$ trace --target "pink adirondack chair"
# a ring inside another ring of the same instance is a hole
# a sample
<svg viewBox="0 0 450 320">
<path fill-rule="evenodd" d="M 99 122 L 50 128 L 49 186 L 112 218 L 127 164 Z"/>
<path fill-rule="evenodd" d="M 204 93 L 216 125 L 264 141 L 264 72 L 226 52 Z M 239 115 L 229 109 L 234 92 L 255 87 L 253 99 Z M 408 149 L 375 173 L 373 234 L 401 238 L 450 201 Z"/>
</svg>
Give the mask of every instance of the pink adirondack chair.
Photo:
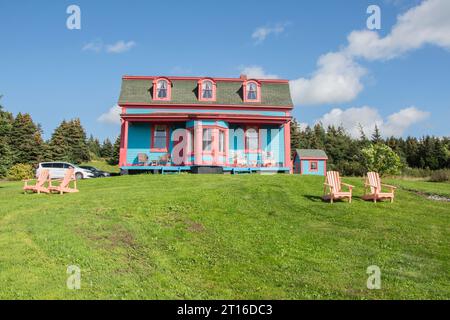
<svg viewBox="0 0 450 320">
<path fill-rule="evenodd" d="M 376 203 L 379 200 L 390 199 L 393 203 L 395 195 L 394 194 L 396 187 L 391 185 L 383 184 L 381 182 L 380 175 L 376 172 L 368 172 L 365 183 L 365 193 L 362 198 L 365 200 L 370 200 Z M 390 192 L 382 192 L 382 187 L 390 188 Z M 370 187 L 370 193 L 367 192 Z"/>
<path fill-rule="evenodd" d="M 59 179 L 53 180 L 53 181 L 60 181 L 60 182 L 59 186 L 52 186 L 52 181 L 52 180 L 50 180 L 49 185 L 49 190 L 53 192 L 57 192 L 61 194 L 66 193 L 71 193 L 80 192 L 77 188 L 76 181 L 76 179 L 74 175 L 74 169 L 72 168 L 67 170 L 65 175 L 63 179 Z M 70 186 L 70 182 L 74 181 L 74 186 L 72 189 Z"/>
<path fill-rule="evenodd" d="M 350 204 L 352 201 L 352 190 L 355 186 L 341 182 L 340 176 L 339 172 L 335 171 L 328 171 L 327 173 L 326 180 L 324 184 L 324 192 L 323 199 L 332 203 L 337 199 L 348 198 Z M 348 187 L 348 191 L 343 191 L 342 186 Z M 327 194 L 327 187 L 330 190 Z"/>
<path fill-rule="evenodd" d="M 24 193 L 27 193 L 27 191 L 31 191 L 35 192 L 39 194 L 42 193 L 50 193 L 50 191 L 46 186 L 45 188 L 45 183 L 49 181 L 49 170 L 41 170 L 37 179 L 27 179 L 22 181 L 24 181 L 24 185 L 23 189 Z M 36 184 L 34 185 L 28 185 L 28 181 L 36 180 Z"/>
</svg>

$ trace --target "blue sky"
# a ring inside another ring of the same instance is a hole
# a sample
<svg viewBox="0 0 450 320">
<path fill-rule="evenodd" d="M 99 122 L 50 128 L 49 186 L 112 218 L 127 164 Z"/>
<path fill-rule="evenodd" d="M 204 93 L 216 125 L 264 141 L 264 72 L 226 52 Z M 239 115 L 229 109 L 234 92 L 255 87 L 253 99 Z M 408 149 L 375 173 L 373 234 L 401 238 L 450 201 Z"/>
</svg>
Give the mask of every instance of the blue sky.
<svg viewBox="0 0 450 320">
<path fill-rule="evenodd" d="M 108 115 L 98 119 L 117 103 L 122 75 L 186 75 L 236 77 L 243 71 L 258 76 L 274 76 L 290 80 L 296 107 L 294 113 L 299 122 L 310 124 L 321 121 L 327 124 L 343 124 L 352 134 L 357 123 L 361 123 L 369 133 L 376 123 L 389 135 L 450 135 L 448 123 L 450 116 L 450 24 L 450 1 L 440 0 L 418 1 L 414 0 L 276 1 L 172 1 L 2 1 L 0 5 L 0 94 L 4 95 L 1 103 L 11 112 L 28 112 L 42 125 L 46 139 L 63 119 L 80 117 L 88 133 L 101 138 L 118 136 L 119 128 Z M 367 7 L 376 3 L 381 9 L 381 30 L 374 32 L 366 29 Z M 73 3 L 81 8 L 81 30 L 66 29 L 67 7 Z M 354 30 L 352 42 L 346 38 Z"/>
</svg>

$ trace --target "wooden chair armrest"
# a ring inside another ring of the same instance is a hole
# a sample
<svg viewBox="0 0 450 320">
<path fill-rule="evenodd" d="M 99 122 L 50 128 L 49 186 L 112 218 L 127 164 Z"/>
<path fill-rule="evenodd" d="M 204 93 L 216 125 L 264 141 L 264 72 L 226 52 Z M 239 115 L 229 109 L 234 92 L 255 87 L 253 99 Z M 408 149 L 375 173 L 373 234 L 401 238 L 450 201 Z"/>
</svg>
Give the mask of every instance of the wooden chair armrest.
<svg viewBox="0 0 450 320">
<path fill-rule="evenodd" d="M 350 188 L 355 188 L 355 186 L 345 183 L 341 183 L 341 184 Z"/>
<path fill-rule="evenodd" d="M 35 178 L 31 179 L 23 179 L 22 182 L 27 182 L 35 180 L 38 180 Z"/>
<path fill-rule="evenodd" d="M 333 188 L 333 186 L 327 183 L 324 183 L 324 186 L 329 186 L 327 187 Z"/>
<path fill-rule="evenodd" d="M 381 186 L 388 187 L 388 188 L 397 189 L 397 187 L 391 185 L 385 184 L 381 184 Z"/>
</svg>

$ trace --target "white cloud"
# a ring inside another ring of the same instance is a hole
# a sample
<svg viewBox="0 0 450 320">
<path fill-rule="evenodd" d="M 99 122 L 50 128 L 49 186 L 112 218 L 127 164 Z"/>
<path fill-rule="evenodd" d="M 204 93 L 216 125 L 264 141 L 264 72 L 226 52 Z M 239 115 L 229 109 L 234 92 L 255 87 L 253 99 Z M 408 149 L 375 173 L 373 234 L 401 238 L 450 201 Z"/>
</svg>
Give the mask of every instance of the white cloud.
<svg viewBox="0 0 450 320">
<path fill-rule="evenodd" d="M 397 22 L 388 35 L 382 39 L 377 32 L 367 30 L 359 31 L 353 31 L 348 37 L 349 44 L 347 50 L 352 55 L 358 57 L 362 57 L 369 60 L 390 59 L 397 57 L 409 51 L 418 49 L 428 44 L 450 49 L 450 1 L 446 0 L 428 0 L 413 8 L 397 18 Z"/>
<path fill-rule="evenodd" d="M 87 43 L 82 47 L 82 51 L 90 51 L 98 53 L 104 51 L 108 53 L 112 53 L 116 54 L 125 52 L 131 50 L 137 44 L 133 41 L 130 41 L 126 42 L 122 40 L 115 42 L 117 43 L 111 44 L 104 44 L 102 40 L 97 39 L 88 43 Z"/>
<path fill-rule="evenodd" d="M 340 52 L 337 53 L 331 52 L 320 57 L 317 64 L 318 68 L 310 79 L 304 78 L 293 80 L 290 83 L 291 92 L 294 104 L 303 104 L 308 105 L 332 103 L 341 103 L 351 101 L 358 95 L 363 88 L 361 81 L 361 77 L 366 73 L 365 69 L 352 60 L 352 58 L 345 54 Z"/>
<path fill-rule="evenodd" d="M 240 69 L 240 73 L 245 75 L 249 78 L 258 79 L 275 79 L 279 78 L 277 75 L 273 74 L 267 74 L 262 67 L 258 66 L 242 66 Z"/>
<path fill-rule="evenodd" d="M 283 33 L 288 23 L 284 23 L 282 24 L 280 23 L 272 27 L 267 26 L 263 27 L 258 27 L 252 34 L 252 39 L 258 44 L 264 41 L 269 35 L 273 34 L 277 35 Z"/>
<path fill-rule="evenodd" d="M 321 56 L 317 64 L 319 68 L 313 74 L 311 78 L 301 78 L 291 81 L 291 90 L 293 98 L 295 104 L 311 105 L 320 104 L 349 102 L 356 98 L 363 89 L 362 77 L 367 73 L 354 59 L 363 58 L 367 60 L 385 60 L 394 58 L 428 44 L 450 49 L 450 0 L 426 0 L 399 16 L 395 25 L 387 36 L 381 38 L 377 32 L 365 30 L 351 32 L 348 38 L 348 45 L 339 51 Z"/>
<path fill-rule="evenodd" d="M 126 42 L 122 40 L 119 41 L 113 44 L 109 45 L 106 46 L 106 51 L 109 53 L 122 53 L 128 51 L 133 48 L 136 44 L 134 41 L 130 41 Z"/>
<path fill-rule="evenodd" d="M 392 135 L 397 136 L 401 136 L 410 126 L 415 124 L 424 120 L 430 116 L 429 112 L 422 111 L 414 107 L 408 107 L 410 108 L 403 109 L 398 112 L 388 116 L 386 123 L 384 124 L 382 128 L 386 136 L 390 136 Z"/>
<path fill-rule="evenodd" d="M 326 127 L 330 125 L 335 126 L 343 126 L 349 134 L 354 137 L 358 137 L 360 134 L 360 128 L 362 127 L 366 135 L 371 135 L 377 125 L 384 136 L 402 136 L 409 127 L 424 120 L 430 115 L 428 112 L 422 111 L 414 107 L 403 109 L 396 113 L 390 115 L 385 119 L 382 118 L 377 109 L 368 106 L 364 106 L 359 108 L 351 108 L 344 110 L 336 108 L 327 113 L 317 120 L 316 123 L 320 122 Z"/>
<path fill-rule="evenodd" d="M 97 53 L 101 51 L 103 47 L 103 44 L 101 40 L 95 40 L 86 44 L 82 47 L 82 51 L 90 51 L 97 52 Z"/>
<path fill-rule="evenodd" d="M 98 121 L 102 123 L 111 124 L 119 124 L 121 123 L 120 119 L 121 109 L 118 105 L 115 105 L 112 107 L 106 112 L 101 115 L 100 116 L 97 120 Z"/>
</svg>

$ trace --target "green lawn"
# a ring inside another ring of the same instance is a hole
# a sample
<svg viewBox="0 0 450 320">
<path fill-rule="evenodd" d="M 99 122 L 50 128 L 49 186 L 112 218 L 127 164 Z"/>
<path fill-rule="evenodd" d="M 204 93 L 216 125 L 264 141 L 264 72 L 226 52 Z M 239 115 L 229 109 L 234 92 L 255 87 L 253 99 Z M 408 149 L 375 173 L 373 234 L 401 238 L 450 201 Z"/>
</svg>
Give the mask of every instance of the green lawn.
<svg viewBox="0 0 450 320">
<path fill-rule="evenodd" d="M 424 181 L 399 180 L 386 180 L 387 183 L 393 183 L 402 188 L 408 190 L 414 190 L 420 192 L 429 193 L 443 196 L 450 197 L 450 183 L 439 183 Z"/>
<path fill-rule="evenodd" d="M 90 298 L 137 299 L 331 299 L 450 299 L 450 204 L 428 200 L 411 192 L 399 190 L 395 203 L 367 203 L 357 199 L 351 204 L 341 202 L 331 205 L 320 200 L 323 178 L 282 175 L 269 176 L 259 175 L 183 175 L 158 175 L 126 176 L 83 181 L 79 183 L 80 193 L 65 195 L 22 195 L 20 183 L 0 183 L 0 298 L 53 298 L 76 299 Z M 82 271 L 81 290 L 67 290 L 67 265 L 79 265 Z M 368 290 L 366 268 L 371 265 L 380 266 L 382 274 L 382 290 Z M 361 195 L 362 179 L 343 179 L 357 186 L 356 197 Z M 441 184 L 442 189 L 448 193 L 449 184 Z"/>
<path fill-rule="evenodd" d="M 107 164 L 104 160 L 91 160 L 91 161 L 83 163 L 80 165 L 92 166 L 97 168 L 106 172 L 115 173 L 119 173 L 120 171 L 118 166 L 116 164 L 115 166 Z"/>
</svg>

